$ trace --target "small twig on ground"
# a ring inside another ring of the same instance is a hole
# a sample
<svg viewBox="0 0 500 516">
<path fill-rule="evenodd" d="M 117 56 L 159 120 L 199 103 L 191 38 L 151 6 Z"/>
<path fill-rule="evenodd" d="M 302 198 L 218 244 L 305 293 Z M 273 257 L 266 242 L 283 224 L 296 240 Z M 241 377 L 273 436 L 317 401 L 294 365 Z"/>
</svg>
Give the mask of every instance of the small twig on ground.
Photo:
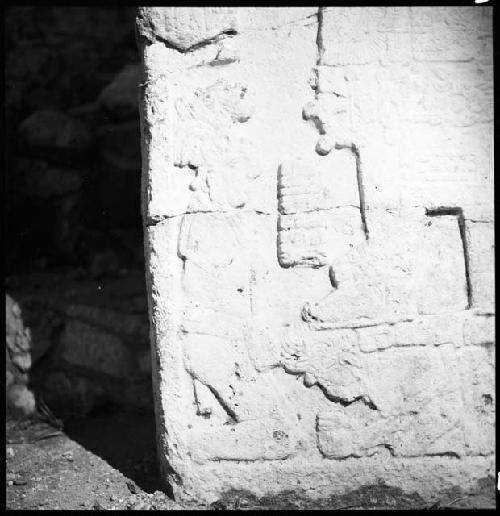
<svg viewBox="0 0 500 516">
<path fill-rule="evenodd" d="M 430 506 L 428 507 L 423 508 L 429 510 L 440 508 L 441 509 L 445 509 L 450 507 L 456 502 L 466 498 L 471 495 L 465 495 L 456 498 L 451 501 L 446 504 L 448 505 L 441 505 L 441 500 L 439 500 Z"/>
<path fill-rule="evenodd" d="M 466 498 L 471 495 L 466 495 L 464 496 L 458 497 L 453 500 L 446 505 L 447 506 L 443 506 L 443 508 L 447 508 L 449 507 L 458 501 L 462 500 Z"/>
<path fill-rule="evenodd" d="M 41 415 L 43 420 L 44 420 L 59 430 L 63 430 L 63 421 L 56 417 L 40 395 L 37 400 L 37 404 Z"/>
</svg>

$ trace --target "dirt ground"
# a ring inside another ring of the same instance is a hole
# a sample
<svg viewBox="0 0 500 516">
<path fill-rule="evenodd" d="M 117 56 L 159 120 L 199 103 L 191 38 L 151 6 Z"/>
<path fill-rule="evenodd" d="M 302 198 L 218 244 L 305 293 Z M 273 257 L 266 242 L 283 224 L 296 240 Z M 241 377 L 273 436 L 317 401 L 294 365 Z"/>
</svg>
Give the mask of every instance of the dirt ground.
<svg viewBox="0 0 500 516">
<path fill-rule="evenodd" d="M 154 416 L 150 413 L 125 413 L 109 407 L 86 418 L 72 419 L 65 422 L 62 431 L 40 421 L 19 423 L 6 422 L 6 509 L 48 510 L 52 509 L 85 510 L 171 510 L 194 509 L 224 510 L 231 509 L 306 509 L 303 503 L 295 501 L 293 493 L 260 501 L 250 494 L 236 492 L 228 494 L 210 506 L 202 505 L 190 507 L 181 506 L 161 492 L 155 455 Z M 474 508 L 495 509 L 494 480 L 490 479 L 471 493 L 452 493 L 430 504 L 424 504 L 418 495 L 408 495 L 387 486 L 369 486 L 321 504 L 321 509 L 446 509 Z"/>
<path fill-rule="evenodd" d="M 65 421 L 62 432 L 42 422 L 6 423 L 6 509 L 19 509 L 44 510 L 55 509 L 84 510 L 143 509 L 174 510 L 181 507 L 160 491 L 159 479 L 155 456 L 154 415 L 146 413 L 129 414 L 108 409 L 88 417 Z"/>
</svg>

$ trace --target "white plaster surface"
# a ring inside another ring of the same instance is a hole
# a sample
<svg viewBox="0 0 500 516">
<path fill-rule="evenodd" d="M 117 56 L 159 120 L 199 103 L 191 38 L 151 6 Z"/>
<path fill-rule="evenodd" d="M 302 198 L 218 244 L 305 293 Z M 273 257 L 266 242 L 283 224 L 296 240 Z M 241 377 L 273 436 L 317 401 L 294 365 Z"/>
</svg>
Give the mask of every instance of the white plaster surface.
<svg viewBox="0 0 500 516">
<path fill-rule="evenodd" d="M 212 502 L 231 489 L 245 489 L 259 496 L 292 490 L 313 500 L 382 481 L 427 499 L 455 486 L 468 490 L 477 480 L 494 474 L 494 299 L 492 11 L 489 7 L 265 8 L 139 8 L 138 29 L 144 69 L 140 87 L 143 149 L 143 207 L 159 449 L 164 477 L 179 500 Z"/>
</svg>

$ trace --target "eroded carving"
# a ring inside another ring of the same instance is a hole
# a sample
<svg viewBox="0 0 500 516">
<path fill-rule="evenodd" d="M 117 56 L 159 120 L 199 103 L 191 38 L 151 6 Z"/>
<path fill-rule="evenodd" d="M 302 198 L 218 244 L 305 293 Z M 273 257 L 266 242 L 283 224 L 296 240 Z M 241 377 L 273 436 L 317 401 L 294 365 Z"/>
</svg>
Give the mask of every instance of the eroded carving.
<svg viewBox="0 0 500 516">
<path fill-rule="evenodd" d="M 418 315 L 458 311 L 468 307 L 468 302 L 464 255 L 460 231 L 453 216 L 441 217 L 437 220 L 403 220 L 396 216 L 387 215 L 376 223 L 374 238 L 359 243 L 331 264 L 336 276 L 342 287 L 333 291 L 320 301 L 306 303 L 302 312 L 304 320 L 319 328 L 322 323 L 329 324 L 358 319 L 401 319 Z"/>
<path fill-rule="evenodd" d="M 207 87 L 199 87 L 190 94 L 183 93 L 174 100 L 174 108 L 173 133 L 176 139 L 174 162 L 181 166 L 189 164 L 197 167 L 202 165 L 208 168 L 215 167 L 223 162 L 223 157 L 229 155 L 232 143 L 232 137 L 231 125 L 247 122 L 253 114 L 253 101 L 249 98 L 247 86 L 238 82 L 229 82 L 223 79 L 219 79 Z M 216 139 L 212 137 L 215 126 L 222 132 L 223 136 Z M 210 141 L 210 145 L 206 145 L 206 141 Z"/>
<path fill-rule="evenodd" d="M 343 253 L 361 237 L 360 210 L 360 201 L 357 182 L 356 159 L 348 150 L 338 151 L 323 159 L 298 159 L 280 165 L 278 172 L 278 260 L 280 265 L 285 268 L 293 266 L 318 267 L 328 264 L 333 257 Z"/>
<path fill-rule="evenodd" d="M 489 229 L 463 217 L 470 262 L 467 274 L 462 227 L 457 222 L 458 213 L 424 214 L 425 206 L 440 205 L 425 190 L 446 163 L 456 164 L 466 153 L 472 167 L 476 154 L 472 144 L 459 153 L 450 152 L 455 135 L 431 124 L 427 107 L 417 109 L 422 89 L 407 72 L 439 86 L 432 77 L 447 65 L 425 74 L 420 66 L 393 70 L 392 56 L 380 56 L 384 67 L 338 65 L 372 63 L 384 47 L 399 41 L 386 26 L 385 14 L 374 21 L 381 27 L 371 39 L 365 29 L 336 33 L 334 12 L 319 8 L 316 46 L 311 44 L 311 27 L 298 22 L 275 30 L 253 29 L 253 36 L 222 34 L 220 53 L 214 45 L 192 50 L 154 54 L 155 58 L 173 56 L 169 94 L 160 147 L 168 156 L 169 170 L 157 166 L 154 191 L 175 192 L 156 206 L 183 220 L 168 225 L 167 237 L 180 236 L 154 264 L 155 281 L 168 301 L 163 309 L 157 351 L 172 374 L 162 385 L 162 404 L 171 403 L 182 416 L 170 415 L 169 437 L 180 449 L 169 454 L 184 477 L 198 484 L 201 471 L 222 475 L 225 467 L 243 486 L 245 473 L 294 471 L 284 481 L 303 470 L 303 456 L 338 476 L 339 468 L 355 471 L 357 458 L 383 453 L 383 468 L 398 468 L 412 456 L 419 465 L 432 463 L 431 456 L 445 457 L 439 464 L 492 453 L 492 305 L 475 285 L 474 278 L 491 277 L 491 266 L 480 253 L 491 248 Z M 316 99 L 303 107 L 303 119 L 313 125 L 318 135 L 296 113 L 307 97 L 307 76 L 317 50 L 313 84 Z M 341 27 L 374 22 L 356 12 L 354 23 L 343 10 Z M 283 156 L 302 156 L 280 165 L 276 208 L 276 165 Z M 283 63 L 283 49 L 293 46 L 298 56 Z M 467 208 L 450 188 L 445 197 Z M 467 276 L 474 285 L 472 310 L 470 304 Z M 256 92 L 258 114 L 253 117 L 251 96 Z M 442 113 L 437 97 L 429 99 L 436 113 Z M 174 201 L 180 191 L 188 191 L 180 203 Z M 411 138 L 414 131 L 422 138 L 417 144 Z M 292 459 L 284 465 L 264 463 Z M 344 462 L 330 466 L 325 458 Z M 365 200 L 365 186 L 370 196 L 370 207 Z M 480 130 L 476 140 L 488 141 Z M 400 51 L 398 64 L 407 58 Z M 169 148 L 166 133 L 175 144 Z M 160 227 L 150 232 L 162 236 Z M 420 130 L 415 125 L 430 122 Z M 416 109 L 405 109 L 407 101 Z"/>
<path fill-rule="evenodd" d="M 304 324 L 294 324 L 284 330 L 282 338 L 282 364 L 285 370 L 292 374 L 302 374 L 306 387 L 318 385 L 328 399 L 341 402 L 348 403 L 366 396 L 367 390 L 363 378 L 363 363 L 357 342 L 357 334 L 353 331 L 317 332 L 312 331 Z"/>
</svg>

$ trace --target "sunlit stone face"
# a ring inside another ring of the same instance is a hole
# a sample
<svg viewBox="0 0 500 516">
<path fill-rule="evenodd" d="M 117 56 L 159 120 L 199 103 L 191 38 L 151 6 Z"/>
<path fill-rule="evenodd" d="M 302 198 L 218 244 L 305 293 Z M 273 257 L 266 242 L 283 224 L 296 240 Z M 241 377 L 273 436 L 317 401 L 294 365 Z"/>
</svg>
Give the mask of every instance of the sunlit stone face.
<svg viewBox="0 0 500 516">
<path fill-rule="evenodd" d="M 448 8 L 240 8 L 222 12 L 215 8 L 142 8 L 138 23 L 145 81 L 141 96 L 143 143 L 143 198 L 159 445 L 164 477 L 179 499 L 213 502 L 231 490 L 243 490 L 259 497 L 293 490 L 298 498 L 317 500 L 380 481 L 429 499 L 450 486 L 463 488 L 491 474 L 494 462 L 493 291 L 492 103 L 491 10 Z"/>
</svg>

